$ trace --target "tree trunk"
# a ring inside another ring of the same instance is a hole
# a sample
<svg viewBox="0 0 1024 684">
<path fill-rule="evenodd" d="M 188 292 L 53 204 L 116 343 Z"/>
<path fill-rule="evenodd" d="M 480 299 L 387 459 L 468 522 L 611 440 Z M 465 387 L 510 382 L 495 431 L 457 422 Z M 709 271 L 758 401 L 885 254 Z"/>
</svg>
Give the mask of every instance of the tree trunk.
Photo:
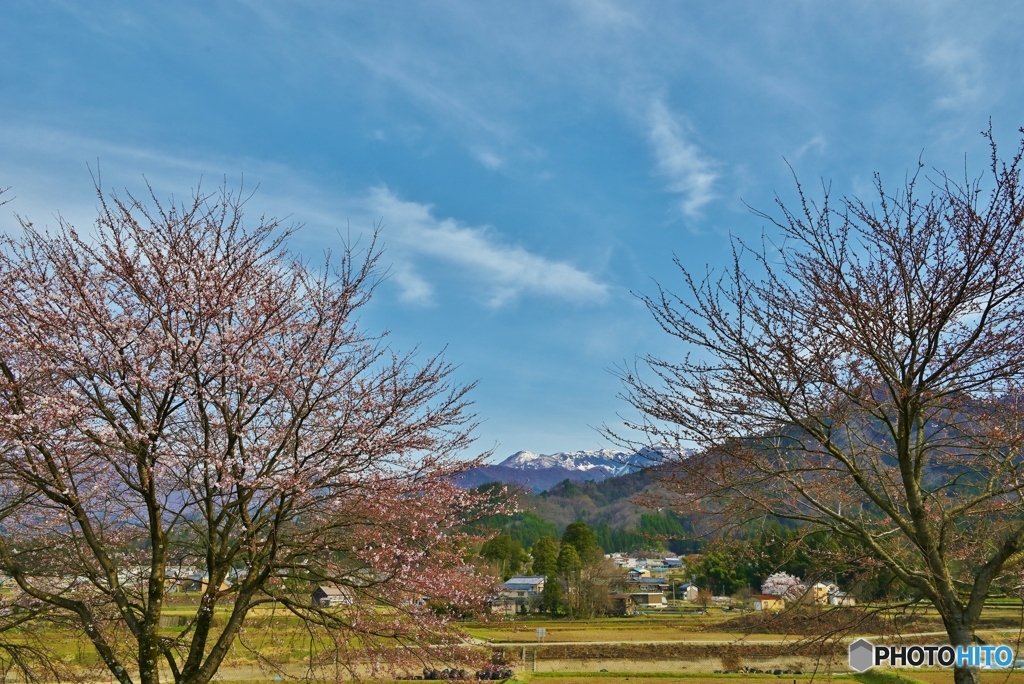
<svg viewBox="0 0 1024 684">
<path fill-rule="evenodd" d="M 965 666 L 956 666 L 954 669 L 954 684 L 979 684 L 978 669 Z"/>
<path fill-rule="evenodd" d="M 969 647 L 975 644 L 975 640 L 973 629 L 963 625 L 957 625 L 947 629 L 950 639 L 950 644 L 955 648 L 961 646 Z M 958 665 L 954 667 L 954 684 L 980 684 L 980 680 L 978 668 L 974 667 Z"/>
</svg>

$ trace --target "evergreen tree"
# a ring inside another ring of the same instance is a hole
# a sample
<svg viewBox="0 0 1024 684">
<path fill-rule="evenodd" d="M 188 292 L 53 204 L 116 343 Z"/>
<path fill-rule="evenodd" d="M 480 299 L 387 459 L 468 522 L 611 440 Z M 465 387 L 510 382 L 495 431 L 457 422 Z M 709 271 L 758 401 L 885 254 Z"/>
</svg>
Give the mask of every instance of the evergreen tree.
<svg viewBox="0 0 1024 684">
<path fill-rule="evenodd" d="M 531 550 L 531 554 L 533 558 L 532 567 L 532 574 L 552 578 L 557 574 L 558 566 L 558 556 L 559 552 L 557 540 L 553 537 L 549 536 L 543 536 L 536 541 Z"/>
<path fill-rule="evenodd" d="M 578 521 L 568 525 L 561 541 L 563 546 L 568 545 L 574 547 L 577 553 L 580 558 L 585 558 L 591 554 L 593 550 L 598 548 L 597 539 L 595 534 L 584 521 Z"/>
<path fill-rule="evenodd" d="M 518 542 L 513 539 L 507 534 L 500 534 L 483 544 L 480 555 L 484 558 L 493 562 L 500 567 L 502 578 L 506 580 L 519 572 L 522 567 L 529 558 Z"/>
<path fill-rule="evenodd" d="M 558 579 L 554 577 L 548 577 L 545 583 L 541 601 L 541 609 L 546 612 L 553 615 L 560 614 L 562 607 L 562 592 L 560 583 Z"/>
<path fill-rule="evenodd" d="M 560 550 L 557 561 L 557 569 L 560 575 L 568 576 L 572 573 L 578 572 L 582 567 L 582 561 L 580 555 L 573 544 L 563 543 Z"/>
</svg>

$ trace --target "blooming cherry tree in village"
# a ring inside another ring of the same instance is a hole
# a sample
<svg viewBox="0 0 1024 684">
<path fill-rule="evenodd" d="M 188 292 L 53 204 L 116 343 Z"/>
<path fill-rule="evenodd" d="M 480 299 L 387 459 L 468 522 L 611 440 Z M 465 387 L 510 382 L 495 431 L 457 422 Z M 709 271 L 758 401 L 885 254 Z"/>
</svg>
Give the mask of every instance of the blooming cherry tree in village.
<svg viewBox="0 0 1024 684">
<path fill-rule="evenodd" d="M 806 592 L 807 588 L 799 578 L 788 573 L 780 571 L 772 574 L 766 578 L 761 587 L 761 591 L 763 594 L 781 597 L 787 600 L 795 600 L 799 598 Z"/>
<path fill-rule="evenodd" d="M 452 484 L 452 475 L 475 464 L 455 457 L 469 445 L 473 424 L 463 388 L 452 381 L 452 368 L 438 357 L 423 360 L 397 354 L 357 325 L 356 316 L 375 290 L 379 252 L 371 242 L 362 253 L 352 244 L 317 268 L 287 251 L 291 230 L 270 219 L 244 225 L 240 197 L 227 190 L 177 205 L 99 195 L 100 209 L 93 238 L 62 222 L 48 233 L 23 220 L 21 236 L 4 237 L 0 269 L 0 571 L 11 577 L 32 613 L 64 621 L 83 633 L 117 682 L 153 684 L 169 674 L 177 684 L 208 683 L 232 648 L 247 648 L 269 661 L 275 624 L 300 624 L 310 677 L 334 677 L 355 666 L 401 668 L 405 662 L 457 660 L 460 642 L 445 615 L 478 606 L 488 584 L 464 562 L 459 522 L 495 508 Z M 166 618 L 166 598 L 189 582 L 202 593 L 190 615 Z M 345 606 L 314 606 L 310 596 L 317 586 L 333 587 Z M 171 637 L 160 627 L 181 626 Z"/>
</svg>

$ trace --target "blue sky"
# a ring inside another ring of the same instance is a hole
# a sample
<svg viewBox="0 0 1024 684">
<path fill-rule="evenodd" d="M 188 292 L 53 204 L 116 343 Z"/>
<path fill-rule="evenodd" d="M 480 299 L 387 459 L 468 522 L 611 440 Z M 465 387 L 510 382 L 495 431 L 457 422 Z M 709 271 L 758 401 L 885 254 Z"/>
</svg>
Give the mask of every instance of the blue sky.
<svg viewBox="0 0 1024 684">
<path fill-rule="evenodd" d="M 0 186 L 11 186 L 15 200 L 0 211 L 0 230 L 15 231 L 12 210 L 44 225 L 58 213 L 79 226 L 88 226 L 96 208 L 87 164 L 99 163 L 107 188 L 139 190 L 145 176 L 161 195 L 185 195 L 201 178 L 260 187 L 251 208 L 305 224 L 293 246 L 310 256 L 337 245 L 339 232 L 368 233 L 381 220 L 390 276 L 363 317 L 370 329 L 390 329 L 396 348 L 445 349 L 463 382 L 479 381 L 474 407 L 483 421 L 477 445 L 502 457 L 520 449 L 547 452 L 610 446 L 592 428 L 628 412 L 609 368 L 642 354 L 681 355 L 631 293 L 680 283 L 672 255 L 696 271 L 727 264 L 730 235 L 758 240 L 764 226 L 743 204 L 771 210 L 775 194 L 792 201 L 793 183 L 784 157 L 810 187 L 827 178 L 836 194 L 866 194 L 874 171 L 897 184 L 922 153 L 929 167 L 981 171 L 987 152 L 979 135 L 991 116 L 998 139 L 1012 149 L 1024 120 L 1024 62 L 1019 55 L 1024 16 L 1020 2 L 618 2 L 611 0 L 360 2 L 59 2 L 8 0 L 0 22 Z"/>
</svg>

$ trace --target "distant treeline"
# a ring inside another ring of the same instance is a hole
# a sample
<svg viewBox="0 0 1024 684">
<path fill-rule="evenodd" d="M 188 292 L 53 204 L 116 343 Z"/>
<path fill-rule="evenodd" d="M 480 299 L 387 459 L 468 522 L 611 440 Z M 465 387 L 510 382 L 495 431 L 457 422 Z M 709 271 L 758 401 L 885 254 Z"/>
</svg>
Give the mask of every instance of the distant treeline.
<svg viewBox="0 0 1024 684">
<path fill-rule="evenodd" d="M 653 512 L 641 514 L 639 524 L 632 527 L 612 527 L 606 521 L 592 527 L 598 544 L 606 553 L 664 549 L 678 554 L 693 553 L 699 551 L 700 544 L 692 539 L 692 530 L 684 518 L 671 512 Z M 477 523 L 481 529 L 492 529 L 507 534 L 525 549 L 529 549 L 542 536 L 558 537 L 562 532 L 556 524 L 543 518 L 531 511 L 523 511 L 512 515 L 499 515 L 486 517 Z"/>
<path fill-rule="evenodd" d="M 604 522 L 593 528 L 600 546 L 607 552 L 624 552 L 663 549 L 679 554 L 697 553 L 702 545 L 693 538 L 692 528 L 687 520 L 670 511 L 641 514 L 639 524 L 632 528 L 615 528 Z"/>
</svg>

